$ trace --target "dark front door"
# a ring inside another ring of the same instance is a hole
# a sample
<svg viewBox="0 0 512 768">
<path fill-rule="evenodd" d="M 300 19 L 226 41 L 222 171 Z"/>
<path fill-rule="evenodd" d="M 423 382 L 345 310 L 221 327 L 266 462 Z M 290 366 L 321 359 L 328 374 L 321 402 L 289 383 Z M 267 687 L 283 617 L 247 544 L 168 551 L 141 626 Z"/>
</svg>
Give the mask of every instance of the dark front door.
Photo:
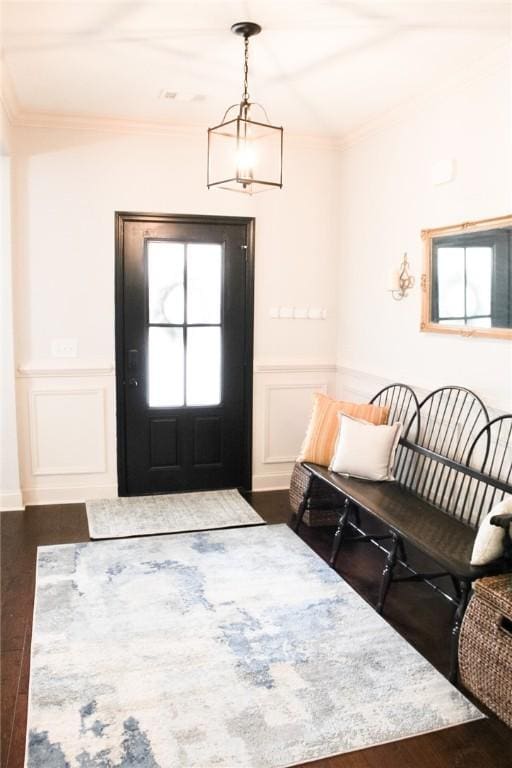
<svg viewBox="0 0 512 768">
<path fill-rule="evenodd" d="M 119 213 L 117 219 L 116 339 L 119 493 L 125 495 L 234 487 L 250 489 L 253 278 L 252 241 L 253 223 L 252 219 L 132 214 Z"/>
</svg>

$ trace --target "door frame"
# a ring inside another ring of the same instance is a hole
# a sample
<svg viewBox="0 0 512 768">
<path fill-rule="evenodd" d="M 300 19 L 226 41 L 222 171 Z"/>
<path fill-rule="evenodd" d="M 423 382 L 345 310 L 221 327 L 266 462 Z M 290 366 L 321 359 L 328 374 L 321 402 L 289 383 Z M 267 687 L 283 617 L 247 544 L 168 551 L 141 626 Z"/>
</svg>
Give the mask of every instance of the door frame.
<svg viewBox="0 0 512 768">
<path fill-rule="evenodd" d="M 116 388 L 116 433 L 118 496 L 127 496 L 125 406 L 125 382 L 124 315 L 124 225 L 129 222 L 162 223 L 171 223 L 244 225 L 246 229 L 246 260 L 244 302 L 245 307 L 244 328 L 244 393 L 243 416 L 245 459 L 243 469 L 243 489 L 249 491 L 252 487 L 252 432 L 253 410 L 253 354 L 254 314 L 254 263 L 255 217 L 241 217 L 206 215 L 144 213 L 115 211 L 115 366 Z"/>
</svg>

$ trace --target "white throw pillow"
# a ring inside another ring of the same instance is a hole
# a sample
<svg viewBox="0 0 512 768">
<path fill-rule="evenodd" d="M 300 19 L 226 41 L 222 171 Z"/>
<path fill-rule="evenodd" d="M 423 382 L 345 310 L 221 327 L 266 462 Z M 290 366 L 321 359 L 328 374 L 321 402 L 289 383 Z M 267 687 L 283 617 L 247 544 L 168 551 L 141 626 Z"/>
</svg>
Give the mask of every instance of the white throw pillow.
<svg viewBox="0 0 512 768">
<path fill-rule="evenodd" d="M 502 556 L 504 552 L 505 537 L 507 533 L 505 529 L 491 524 L 490 520 L 493 516 L 509 514 L 512 513 L 512 497 L 507 497 L 493 507 L 480 524 L 474 543 L 471 560 L 471 565 L 480 566 L 485 565 Z M 509 528 L 509 534 L 512 539 L 512 523 Z"/>
<path fill-rule="evenodd" d="M 337 473 L 375 481 L 388 481 L 394 479 L 392 472 L 396 449 L 400 438 L 402 424 L 398 422 L 392 425 L 376 425 L 339 413 L 339 429 L 334 454 L 329 469 Z"/>
</svg>

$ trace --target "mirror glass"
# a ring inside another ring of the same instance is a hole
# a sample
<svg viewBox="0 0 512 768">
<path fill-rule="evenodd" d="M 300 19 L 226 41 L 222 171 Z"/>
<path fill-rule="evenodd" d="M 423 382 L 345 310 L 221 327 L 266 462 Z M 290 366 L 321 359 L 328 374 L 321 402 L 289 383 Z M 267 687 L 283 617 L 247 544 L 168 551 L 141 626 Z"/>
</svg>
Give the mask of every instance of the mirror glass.
<svg viewBox="0 0 512 768">
<path fill-rule="evenodd" d="M 508 225 L 485 228 L 481 224 L 459 226 L 462 231 L 456 227 L 427 231 L 427 257 L 426 282 L 428 315 L 424 317 L 423 330 L 482 332 L 486 335 L 494 335 L 493 331 L 501 329 L 512 329 L 512 220 L 508 220 Z"/>
</svg>

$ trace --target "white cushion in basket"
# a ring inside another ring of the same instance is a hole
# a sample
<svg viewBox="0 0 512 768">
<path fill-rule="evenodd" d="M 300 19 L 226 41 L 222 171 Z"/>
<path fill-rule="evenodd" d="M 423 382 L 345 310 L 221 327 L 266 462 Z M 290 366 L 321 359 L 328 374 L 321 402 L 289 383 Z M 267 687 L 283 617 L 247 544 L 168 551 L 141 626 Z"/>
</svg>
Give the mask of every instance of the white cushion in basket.
<svg viewBox="0 0 512 768">
<path fill-rule="evenodd" d="M 480 524 L 474 543 L 471 560 L 471 565 L 480 566 L 485 565 L 502 556 L 504 552 L 505 537 L 507 533 L 505 529 L 491 524 L 490 520 L 493 516 L 509 514 L 512 513 L 512 497 L 507 497 L 493 507 Z M 512 539 L 512 523 L 509 529 L 509 534 Z"/>
<path fill-rule="evenodd" d="M 399 422 L 392 425 L 376 425 L 339 413 L 339 430 L 334 453 L 329 469 L 337 473 L 375 481 L 386 481 L 394 479 L 392 472 L 396 449 L 400 438 L 402 426 Z"/>
</svg>

